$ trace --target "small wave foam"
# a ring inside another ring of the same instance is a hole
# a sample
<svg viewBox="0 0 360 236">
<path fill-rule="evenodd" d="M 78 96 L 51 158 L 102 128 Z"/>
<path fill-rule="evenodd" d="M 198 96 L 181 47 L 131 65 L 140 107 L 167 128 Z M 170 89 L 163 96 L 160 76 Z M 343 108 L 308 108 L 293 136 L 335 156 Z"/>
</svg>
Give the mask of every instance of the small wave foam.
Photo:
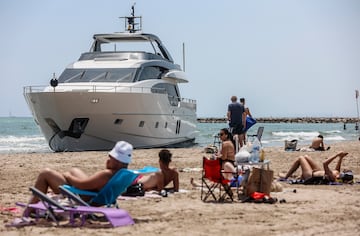
<svg viewBox="0 0 360 236">
<path fill-rule="evenodd" d="M 315 137 L 319 135 L 319 133 L 317 132 L 303 132 L 305 131 L 298 132 L 290 131 L 292 132 L 281 131 L 279 132 L 272 132 L 272 135 L 276 137 L 280 138 L 282 140 L 290 140 L 294 139 L 301 140 L 311 140 Z"/>
<path fill-rule="evenodd" d="M 346 139 L 341 136 L 327 136 L 329 137 L 324 137 L 324 140 L 327 141 L 345 141 Z"/>
<path fill-rule="evenodd" d="M 343 133 L 339 130 L 332 130 L 328 131 L 324 131 L 325 134 L 330 134 Z"/>
<path fill-rule="evenodd" d="M 7 136 L 0 136 L 0 153 L 10 153 L 29 152 L 48 152 L 49 150 L 44 137 L 40 136 L 14 136 L 11 135 Z"/>
</svg>

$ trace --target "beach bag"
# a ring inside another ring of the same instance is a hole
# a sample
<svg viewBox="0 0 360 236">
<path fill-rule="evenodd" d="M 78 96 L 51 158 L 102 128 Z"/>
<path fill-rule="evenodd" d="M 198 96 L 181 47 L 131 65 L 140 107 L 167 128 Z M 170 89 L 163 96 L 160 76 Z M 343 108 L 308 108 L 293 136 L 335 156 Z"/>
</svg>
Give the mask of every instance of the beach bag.
<svg viewBox="0 0 360 236">
<path fill-rule="evenodd" d="M 248 163 L 249 161 L 250 153 L 245 149 L 247 148 L 242 147 L 238 153 L 236 153 L 235 157 L 235 161 L 237 165 L 241 164 L 242 163 Z"/>
<path fill-rule="evenodd" d="M 273 178 L 273 170 L 264 169 L 260 168 L 253 168 L 253 169 L 248 180 L 246 187 L 246 195 L 250 197 L 252 193 L 256 192 L 260 192 L 266 194 L 270 194 Z"/>
<path fill-rule="evenodd" d="M 141 183 L 138 183 L 131 185 L 127 188 L 125 193 L 121 194 L 124 196 L 134 197 L 139 196 L 143 196 L 145 195 L 145 191 L 143 187 L 143 184 Z"/>
<path fill-rule="evenodd" d="M 286 140 L 285 141 L 285 151 L 296 151 L 297 144 L 297 140 L 295 139 L 290 141 Z"/>
</svg>

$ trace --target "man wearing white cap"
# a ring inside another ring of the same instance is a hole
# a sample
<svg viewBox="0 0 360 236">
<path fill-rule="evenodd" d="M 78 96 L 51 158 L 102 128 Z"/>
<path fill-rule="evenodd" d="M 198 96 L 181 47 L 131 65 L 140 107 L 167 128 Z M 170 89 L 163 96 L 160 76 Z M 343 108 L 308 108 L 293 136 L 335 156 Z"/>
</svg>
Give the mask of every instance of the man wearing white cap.
<svg viewBox="0 0 360 236">
<path fill-rule="evenodd" d="M 39 175 L 35 183 L 35 188 L 47 194 L 48 188 L 52 189 L 54 193 L 59 194 L 60 192 L 58 187 L 64 184 L 71 185 L 79 189 L 87 190 L 98 191 L 104 187 L 105 185 L 117 171 L 123 168 L 127 168 L 129 163 L 131 162 L 132 156 L 133 146 L 125 141 L 119 141 L 109 153 L 109 157 L 106 162 L 106 168 L 97 172 L 90 176 L 78 168 L 72 168 L 69 172 L 61 173 L 57 171 L 47 168 L 42 171 Z M 40 200 L 34 196 L 30 203 L 35 203 Z"/>
</svg>

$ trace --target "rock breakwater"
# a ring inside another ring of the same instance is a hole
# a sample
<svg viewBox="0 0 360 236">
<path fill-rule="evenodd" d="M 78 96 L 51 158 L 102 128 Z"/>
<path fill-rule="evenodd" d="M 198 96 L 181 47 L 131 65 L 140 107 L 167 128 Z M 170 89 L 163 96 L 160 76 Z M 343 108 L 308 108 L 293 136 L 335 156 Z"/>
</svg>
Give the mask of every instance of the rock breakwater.
<svg viewBox="0 0 360 236">
<path fill-rule="evenodd" d="M 340 117 L 307 117 L 285 118 L 275 118 L 271 117 L 269 118 L 256 118 L 257 122 L 260 123 L 354 123 L 359 122 L 358 118 Z M 225 123 L 227 122 L 226 118 L 199 118 L 197 119 L 199 123 Z"/>
</svg>

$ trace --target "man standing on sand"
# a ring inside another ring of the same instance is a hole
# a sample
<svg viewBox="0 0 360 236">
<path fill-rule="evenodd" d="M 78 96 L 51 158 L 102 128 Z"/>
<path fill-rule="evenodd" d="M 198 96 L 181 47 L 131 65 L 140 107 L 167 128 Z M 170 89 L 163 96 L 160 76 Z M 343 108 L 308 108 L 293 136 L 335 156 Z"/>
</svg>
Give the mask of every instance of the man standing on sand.
<svg viewBox="0 0 360 236">
<path fill-rule="evenodd" d="M 244 142 L 243 139 L 244 128 L 246 127 L 246 114 L 244 106 L 238 102 L 237 103 L 237 99 L 236 95 L 231 97 L 231 102 L 228 106 L 227 117 L 231 131 L 235 139 L 236 135 L 241 148 L 242 147 Z"/>
</svg>

